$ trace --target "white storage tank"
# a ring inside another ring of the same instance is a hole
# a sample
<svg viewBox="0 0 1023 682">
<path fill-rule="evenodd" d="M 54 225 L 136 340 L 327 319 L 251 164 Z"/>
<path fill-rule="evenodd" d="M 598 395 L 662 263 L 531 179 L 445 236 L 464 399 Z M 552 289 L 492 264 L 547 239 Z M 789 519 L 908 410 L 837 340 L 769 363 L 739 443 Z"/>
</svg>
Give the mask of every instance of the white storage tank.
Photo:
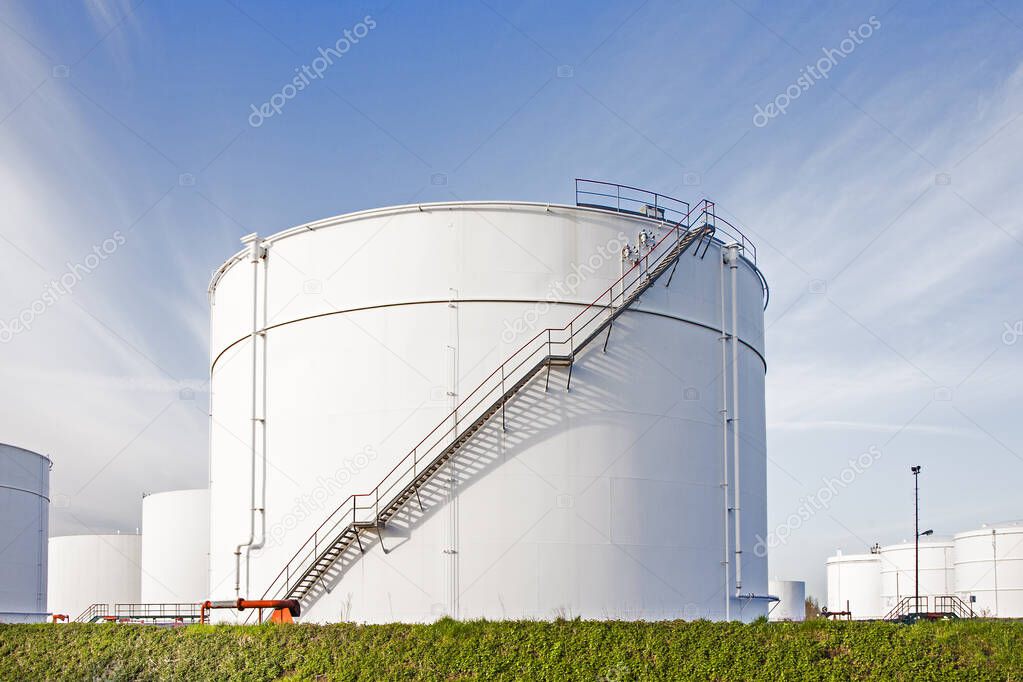
<svg viewBox="0 0 1023 682">
<path fill-rule="evenodd" d="M 845 555 L 840 551 L 826 560 L 827 582 L 827 609 L 831 612 L 850 611 L 854 620 L 863 620 L 876 619 L 883 616 L 881 602 L 881 556 L 875 553 Z"/>
<path fill-rule="evenodd" d="M 11 445 L 0 444 L 0 623 L 40 622 L 47 618 L 47 558 L 50 460 L 46 456 Z"/>
<path fill-rule="evenodd" d="M 1003 618 L 1023 618 L 1023 522 L 1015 521 L 1005 523 L 986 525 L 977 530 L 956 534 L 954 538 L 954 565 L 955 593 L 971 605 L 975 612 L 983 616 Z"/>
<path fill-rule="evenodd" d="M 733 269 L 723 261 L 724 241 L 743 238 L 720 228 L 715 241 L 683 256 L 669 286 L 667 273 L 573 361 L 538 373 L 382 528 L 364 528 L 344 557 L 303 601 L 303 620 L 381 622 L 468 618 L 754 618 L 767 614 L 767 559 L 751 550 L 766 533 L 764 286 L 749 243 Z M 586 308 L 622 275 L 624 246 L 647 252 L 651 243 L 675 232 L 663 221 L 592 208 L 516 202 L 461 202 L 385 208 L 322 220 L 259 239 L 220 268 L 211 284 L 212 329 L 211 524 L 211 599 L 258 598 L 290 578 L 295 553 L 322 551 L 330 530 L 313 533 L 353 493 L 371 492 L 400 461 L 417 463 L 422 440 L 430 458 L 444 450 L 445 429 L 481 404 L 478 384 L 493 401 L 502 385 L 501 363 L 546 327 L 562 327 L 580 312 L 605 315 L 607 307 Z M 738 326 L 734 383 L 729 339 L 734 272 Z M 723 424 L 721 405 L 735 400 L 738 420 Z M 371 503 L 356 510 L 362 520 L 375 513 Z M 566 342 L 552 354 L 574 351 Z M 741 435 L 738 455 L 732 425 Z"/>
<path fill-rule="evenodd" d="M 770 594 L 780 599 L 770 610 L 769 621 L 789 621 L 796 622 L 805 620 L 806 606 L 806 590 L 804 581 L 784 580 L 773 579 L 769 581 L 769 590 Z"/>
<path fill-rule="evenodd" d="M 48 602 L 51 613 L 68 615 L 72 621 L 78 619 L 94 604 L 140 603 L 140 535 L 123 533 L 117 534 L 78 535 L 54 537 L 49 540 Z"/>
<path fill-rule="evenodd" d="M 142 502 L 141 576 L 140 597 L 142 602 L 150 604 L 183 603 L 198 603 L 205 600 L 208 590 L 209 516 L 209 492 L 206 488 L 146 494 Z"/>
<path fill-rule="evenodd" d="M 915 578 L 915 545 L 912 541 L 881 547 L 881 586 L 882 608 L 886 613 L 896 606 L 902 598 L 916 595 Z M 920 585 L 919 596 L 928 598 L 929 609 L 934 607 L 934 597 L 954 594 L 953 545 L 952 540 L 938 539 L 920 540 L 919 547 L 919 567 Z"/>
</svg>

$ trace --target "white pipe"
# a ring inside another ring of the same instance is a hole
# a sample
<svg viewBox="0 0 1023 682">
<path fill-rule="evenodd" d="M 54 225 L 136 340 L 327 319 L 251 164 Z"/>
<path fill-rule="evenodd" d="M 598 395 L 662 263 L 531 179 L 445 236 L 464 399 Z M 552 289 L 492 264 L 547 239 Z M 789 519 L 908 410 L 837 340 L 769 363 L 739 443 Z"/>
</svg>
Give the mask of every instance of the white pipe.
<svg viewBox="0 0 1023 682">
<path fill-rule="evenodd" d="M 236 575 L 235 586 L 236 596 L 240 599 L 241 581 L 241 550 L 246 547 L 246 594 L 248 594 L 249 552 L 255 542 L 256 528 L 255 516 L 259 510 L 256 505 L 256 492 L 257 430 L 259 418 L 258 411 L 258 351 L 257 344 L 259 333 L 259 264 L 264 255 L 261 241 L 256 233 L 244 236 L 241 241 L 249 247 L 249 258 L 253 268 L 253 300 L 252 329 L 250 335 L 250 342 L 252 346 L 252 382 L 251 427 L 250 486 L 250 526 L 248 538 L 242 543 L 236 546 L 235 554 L 236 560 Z"/>
<path fill-rule="evenodd" d="M 254 515 L 257 511 L 260 519 L 260 530 L 258 540 L 250 544 L 246 550 L 246 594 L 250 594 L 250 556 L 252 551 L 261 549 L 265 546 L 266 532 L 266 510 L 268 457 L 266 424 L 268 389 L 267 341 L 265 328 L 268 317 L 268 285 L 266 251 L 265 247 L 261 247 L 261 254 L 264 266 L 263 273 L 263 323 L 260 327 L 258 336 L 262 338 L 261 403 L 258 417 L 254 417 L 254 424 L 260 428 L 261 436 L 261 463 L 259 470 L 261 485 L 259 504 L 253 511 Z"/>
<path fill-rule="evenodd" d="M 724 558 L 723 563 L 724 581 L 725 619 L 730 621 L 730 612 L 731 596 L 729 587 L 730 559 L 729 520 L 729 488 L 728 477 L 729 473 L 728 458 L 729 451 L 728 444 L 728 393 L 727 370 L 727 344 L 728 336 L 725 326 L 725 271 L 724 262 L 722 258 L 720 270 L 720 308 L 721 374 L 722 396 L 721 412 L 722 434 L 722 473 L 723 504 Z"/>
<path fill-rule="evenodd" d="M 737 273 L 739 257 L 739 245 L 731 244 L 726 247 L 728 262 L 731 272 L 731 287 L 732 317 L 731 331 L 732 365 L 732 413 L 731 418 L 733 438 L 733 474 L 734 478 L 733 495 L 734 534 L 735 538 L 735 585 L 736 595 L 740 594 L 742 582 L 741 496 L 740 491 L 740 448 L 739 425 L 739 405 L 738 386 L 739 382 L 738 359 L 737 294 Z"/>
<path fill-rule="evenodd" d="M 992 528 L 991 534 L 992 542 L 992 552 L 993 570 L 994 576 L 993 580 L 994 586 L 994 617 L 999 617 L 999 599 L 998 576 L 997 534 L 997 529 Z"/>
<path fill-rule="evenodd" d="M 212 466 L 213 452 L 213 402 L 214 398 L 213 377 L 213 365 L 210 364 L 208 386 L 208 479 L 207 491 L 213 491 L 213 470 Z M 209 292 L 210 310 L 209 362 L 213 363 L 215 338 L 214 334 L 215 304 L 215 294 L 212 290 Z M 212 581 L 213 569 L 207 552 L 206 588 L 208 595 L 212 597 Z M 207 519 L 208 537 L 213 537 L 212 532 L 213 515 L 211 513 Z"/>
</svg>

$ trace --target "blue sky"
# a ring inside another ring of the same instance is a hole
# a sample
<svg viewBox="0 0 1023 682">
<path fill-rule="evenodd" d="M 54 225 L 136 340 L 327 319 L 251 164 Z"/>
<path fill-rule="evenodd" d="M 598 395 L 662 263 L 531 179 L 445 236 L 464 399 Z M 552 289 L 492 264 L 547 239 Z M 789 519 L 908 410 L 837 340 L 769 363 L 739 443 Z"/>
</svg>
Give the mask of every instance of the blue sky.
<svg viewBox="0 0 1023 682">
<path fill-rule="evenodd" d="M 53 457 L 53 531 L 59 533 L 137 527 L 142 491 L 203 486 L 206 478 L 207 282 L 247 232 L 271 233 L 304 221 L 380 205 L 451 199 L 526 199 L 571 203 L 573 177 L 603 178 L 694 200 L 707 195 L 752 235 L 773 294 L 767 316 L 770 529 L 788 525 L 792 533 L 771 555 L 771 574 L 808 580 L 810 592 L 823 597 L 823 559 L 839 546 L 851 552 L 911 536 L 912 464 L 922 464 L 924 522 L 942 535 L 1022 515 L 1017 489 L 1023 470 L 1019 391 L 1023 348 L 1023 232 L 1019 186 L 1023 160 L 1023 10 L 1009 2 L 758 3 L 621 2 L 307 3 L 122 1 L 74 3 L 54 0 L 0 5 L 0 259 L 0 320 L 8 323 L 36 304 L 30 328 L 11 335 L 1 347 L 0 438 Z M 249 115 L 369 15 L 376 25 L 261 125 L 252 127 Z M 807 520 L 786 521 L 854 458 L 873 447 L 882 455 Z M 827 78 L 798 79 L 857 30 L 870 34 L 836 57 Z M 48 284 L 77 264 L 88 270 L 67 294 L 44 297 Z M 755 124 L 754 115 L 788 91 L 786 112 Z"/>
</svg>

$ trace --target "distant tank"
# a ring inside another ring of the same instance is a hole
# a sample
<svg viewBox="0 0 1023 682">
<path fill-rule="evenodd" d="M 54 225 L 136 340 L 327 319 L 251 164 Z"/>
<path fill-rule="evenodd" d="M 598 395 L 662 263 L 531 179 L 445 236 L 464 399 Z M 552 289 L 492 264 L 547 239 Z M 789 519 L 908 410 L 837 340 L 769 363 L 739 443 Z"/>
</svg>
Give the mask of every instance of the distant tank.
<svg viewBox="0 0 1023 682">
<path fill-rule="evenodd" d="M 881 547 L 881 595 L 882 609 L 887 613 L 906 597 L 916 597 L 916 546 L 913 541 Z M 928 539 L 919 541 L 919 566 L 920 584 L 919 593 L 921 604 L 934 605 L 934 597 L 954 595 L 953 552 L 952 540 Z"/>
<path fill-rule="evenodd" d="M 955 593 L 968 603 L 980 615 L 1002 618 L 1023 618 L 1023 521 L 1014 521 L 987 525 L 979 529 L 954 535 L 953 557 L 955 584 Z"/>
<path fill-rule="evenodd" d="M 68 615 L 71 620 L 86 620 L 89 607 L 94 604 L 113 605 L 120 603 L 140 603 L 140 556 L 141 536 L 128 533 L 61 536 L 50 538 L 48 582 L 49 608 L 53 613 Z"/>
<path fill-rule="evenodd" d="M 779 598 L 778 603 L 770 608 L 769 621 L 789 621 L 796 622 L 805 620 L 806 608 L 806 585 L 804 581 L 786 580 L 779 580 L 775 579 L 769 581 L 769 593 Z"/>
<path fill-rule="evenodd" d="M 839 552 L 826 560 L 827 582 L 827 608 L 830 613 L 851 611 L 851 618 L 855 620 L 879 619 L 883 616 L 881 601 L 881 556 L 876 553 L 846 555 Z"/>
<path fill-rule="evenodd" d="M 11 445 L 0 444 L 0 577 L 0 622 L 43 622 L 47 615 L 47 563 L 49 508 L 49 478 L 51 462 L 46 456 Z"/>
<path fill-rule="evenodd" d="M 208 590 L 209 516 L 209 493 L 207 489 L 189 489 L 148 494 L 142 500 L 141 574 L 140 595 L 142 603 L 199 603 L 205 600 Z"/>
</svg>

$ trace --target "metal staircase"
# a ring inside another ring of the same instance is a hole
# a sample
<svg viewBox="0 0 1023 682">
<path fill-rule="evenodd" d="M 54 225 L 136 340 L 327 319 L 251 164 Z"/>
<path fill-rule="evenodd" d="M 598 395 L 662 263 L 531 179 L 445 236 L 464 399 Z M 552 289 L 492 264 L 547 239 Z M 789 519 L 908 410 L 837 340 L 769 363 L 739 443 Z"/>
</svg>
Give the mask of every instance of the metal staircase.
<svg viewBox="0 0 1023 682">
<path fill-rule="evenodd" d="M 441 423 L 432 429 L 369 493 L 352 495 L 333 512 L 299 548 L 267 588 L 261 599 L 304 599 L 347 551 L 355 547 L 364 552 L 362 532 L 382 527 L 414 498 L 422 510 L 421 490 L 468 441 L 500 413 L 502 429 L 505 425 L 505 408 L 509 401 L 533 379 L 546 369 L 545 390 L 549 384 L 551 368 L 568 368 L 567 389 L 571 388 L 572 367 L 578 354 L 599 336 L 605 335 L 604 350 L 615 320 L 671 267 L 668 285 L 682 255 L 691 249 L 693 257 L 706 252 L 717 229 L 713 203 L 703 200 L 676 221 L 664 221 L 661 213 L 648 225 L 659 233 L 645 232 L 645 245 L 631 252 L 631 267 L 613 284 L 563 327 L 542 329 L 481 382 Z"/>
<path fill-rule="evenodd" d="M 74 622 L 81 623 L 90 623 L 95 622 L 109 616 L 110 609 L 108 604 L 102 603 L 94 603 L 74 619 Z"/>
<path fill-rule="evenodd" d="M 974 618 L 978 616 L 966 601 L 955 595 L 938 595 L 933 597 L 933 610 L 930 606 L 930 597 L 922 595 L 904 597 L 884 616 L 883 620 L 893 622 L 911 623 L 920 620 L 935 620 L 969 618 Z"/>
</svg>

